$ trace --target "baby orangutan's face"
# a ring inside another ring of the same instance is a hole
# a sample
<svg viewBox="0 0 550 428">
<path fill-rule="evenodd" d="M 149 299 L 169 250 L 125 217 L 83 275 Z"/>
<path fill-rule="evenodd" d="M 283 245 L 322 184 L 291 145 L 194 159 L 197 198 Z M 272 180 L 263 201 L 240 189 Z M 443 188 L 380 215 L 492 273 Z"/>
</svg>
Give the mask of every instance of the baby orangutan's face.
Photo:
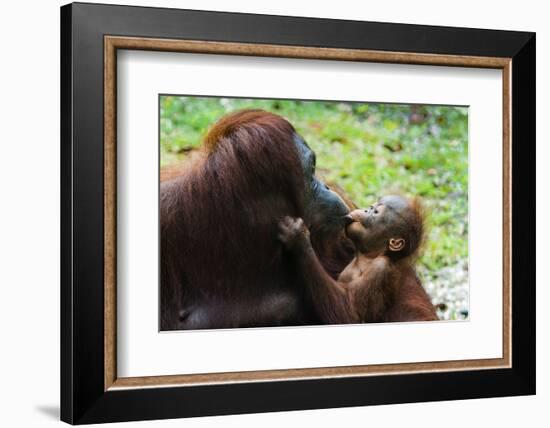
<svg viewBox="0 0 550 428">
<path fill-rule="evenodd" d="M 402 237 L 395 235 L 404 220 L 403 215 L 409 208 L 409 203 L 405 198 L 398 196 L 387 196 L 382 198 L 375 204 L 366 209 L 357 209 L 351 212 L 347 217 L 346 235 L 353 241 L 360 252 L 382 251 L 388 248 L 392 251 L 399 251 L 404 247 L 405 241 Z"/>
</svg>

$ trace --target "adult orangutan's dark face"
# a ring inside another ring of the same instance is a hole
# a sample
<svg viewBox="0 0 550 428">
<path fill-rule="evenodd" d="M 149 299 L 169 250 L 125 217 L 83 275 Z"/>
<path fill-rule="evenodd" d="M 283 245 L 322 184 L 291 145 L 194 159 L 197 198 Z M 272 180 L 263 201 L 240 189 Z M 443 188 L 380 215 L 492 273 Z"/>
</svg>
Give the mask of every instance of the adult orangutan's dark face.
<svg viewBox="0 0 550 428">
<path fill-rule="evenodd" d="M 300 154 L 306 180 L 307 192 L 307 197 L 305 210 L 306 214 L 306 223 L 314 229 L 328 231 L 332 231 L 343 230 L 345 223 L 345 217 L 349 212 L 349 208 L 340 196 L 329 188 L 326 184 L 315 176 L 316 157 L 314 153 L 303 139 L 299 135 L 295 135 L 295 142 Z"/>
</svg>

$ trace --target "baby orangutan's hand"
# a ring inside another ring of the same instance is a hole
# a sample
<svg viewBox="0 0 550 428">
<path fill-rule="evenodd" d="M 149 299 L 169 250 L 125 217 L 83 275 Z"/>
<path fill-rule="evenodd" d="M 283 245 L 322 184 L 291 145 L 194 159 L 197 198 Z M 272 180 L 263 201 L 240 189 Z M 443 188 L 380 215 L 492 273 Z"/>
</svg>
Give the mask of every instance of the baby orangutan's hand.
<svg viewBox="0 0 550 428">
<path fill-rule="evenodd" d="M 301 243 L 309 243 L 309 231 L 302 218 L 293 218 L 286 215 L 279 223 L 279 232 L 278 236 L 279 240 L 283 242 L 287 248 L 291 248 Z"/>
</svg>

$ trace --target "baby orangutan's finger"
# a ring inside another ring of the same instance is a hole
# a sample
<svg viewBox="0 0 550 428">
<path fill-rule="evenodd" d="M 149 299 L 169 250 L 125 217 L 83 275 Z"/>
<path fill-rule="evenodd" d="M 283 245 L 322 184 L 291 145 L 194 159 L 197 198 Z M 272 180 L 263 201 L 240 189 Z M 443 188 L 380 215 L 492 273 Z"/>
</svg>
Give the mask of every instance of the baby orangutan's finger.
<svg viewBox="0 0 550 428">
<path fill-rule="evenodd" d="M 291 227 L 289 224 L 284 222 L 284 220 L 283 219 L 280 223 L 279 221 L 278 227 L 279 231 L 283 233 L 287 233 L 290 231 Z"/>
<path fill-rule="evenodd" d="M 290 227 L 294 224 L 295 220 L 295 218 L 289 216 L 285 216 L 280 222 L 280 224 L 285 226 L 286 227 Z"/>
</svg>

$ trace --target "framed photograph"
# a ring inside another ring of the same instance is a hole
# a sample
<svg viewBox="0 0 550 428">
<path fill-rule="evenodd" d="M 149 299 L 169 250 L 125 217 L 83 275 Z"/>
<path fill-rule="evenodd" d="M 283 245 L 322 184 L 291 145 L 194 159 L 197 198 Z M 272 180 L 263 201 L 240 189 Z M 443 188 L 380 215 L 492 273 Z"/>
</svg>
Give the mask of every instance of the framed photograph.
<svg viewBox="0 0 550 428">
<path fill-rule="evenodd" d="M 75 3 L 61 7 L 61 420 L 75 424 L 535 394 L 535 33 Z"/>
</svg>

